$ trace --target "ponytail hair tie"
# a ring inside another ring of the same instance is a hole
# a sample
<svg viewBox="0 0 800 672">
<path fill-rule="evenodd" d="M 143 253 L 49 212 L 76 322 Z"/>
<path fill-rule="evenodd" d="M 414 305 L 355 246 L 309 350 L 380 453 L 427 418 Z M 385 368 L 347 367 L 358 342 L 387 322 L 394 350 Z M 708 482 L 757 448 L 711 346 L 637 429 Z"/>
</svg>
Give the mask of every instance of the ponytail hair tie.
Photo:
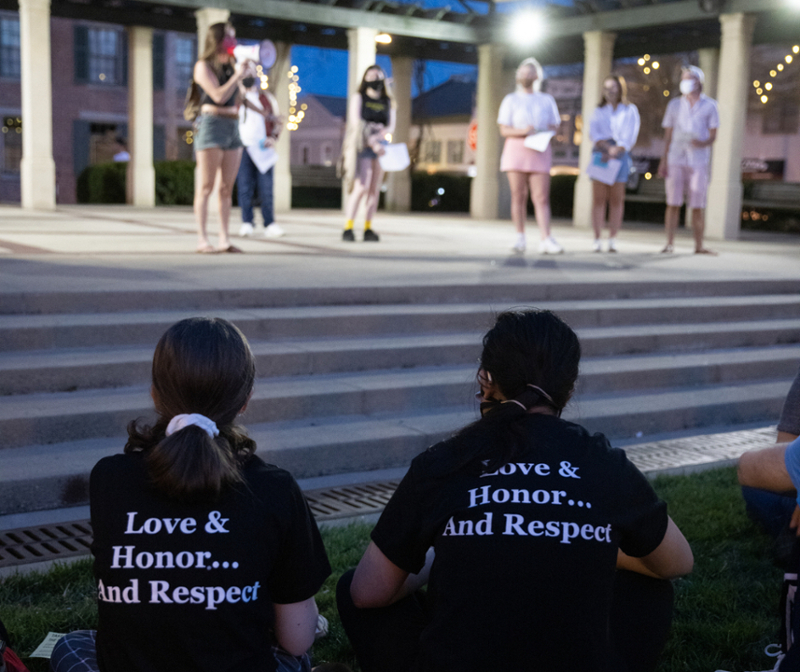
<svg viewBox="0 0 800 672">
<path fill-rule="evenodd" d="M 173 417 L 170 421 L 165 432 L 167 437 L 191 425 L 197 426 L 204 430 L 212 439 L 219 435 L 219 430 L 215 422 L 202 414 L 193 413 L 189 414 L 180 414 Z"/>
<path fill-rule="evenodd" d="M 529 387 L 549 401 L 554 407 L 558 408 L 551 396 L 545 392 L 542 388 L 532 384 L 527 384 L 527 387 Z"/>
</svg>

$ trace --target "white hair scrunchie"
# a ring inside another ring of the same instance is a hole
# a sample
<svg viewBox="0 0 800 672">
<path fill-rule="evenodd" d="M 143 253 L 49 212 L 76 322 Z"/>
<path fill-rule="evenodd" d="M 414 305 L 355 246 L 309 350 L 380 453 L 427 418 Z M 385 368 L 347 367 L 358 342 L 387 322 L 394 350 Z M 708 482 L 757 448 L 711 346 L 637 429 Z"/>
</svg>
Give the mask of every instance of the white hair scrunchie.
<svg viewBox="0 0 800 672">
<path fill-rule="evenodd" d="M 166 435 L 169 436 L 178 431 L 190 425 L 194 425 L 199 427 L 205 431 L 212 439 L 219 434 L 219 430 L 215 422 L 202 414 L 193 413 L 191 414 L 180 414 L 173 417 L 166 428 Z"/>
</svg>

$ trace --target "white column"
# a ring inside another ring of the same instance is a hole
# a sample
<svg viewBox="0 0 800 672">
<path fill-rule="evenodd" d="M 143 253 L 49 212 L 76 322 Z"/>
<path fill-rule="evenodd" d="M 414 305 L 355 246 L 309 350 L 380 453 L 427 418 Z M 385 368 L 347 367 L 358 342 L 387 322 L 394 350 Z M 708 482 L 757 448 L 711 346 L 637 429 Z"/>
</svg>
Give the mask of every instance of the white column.
<svg viewBox="0 0 800 672">
<path fill-rule="evenodd" d="M 155 172 L 153 162 L 153 29 L 148 27 L 133 26 L 128 28 L 129 59 L 128 92 L 128 140 L 131 157 L 127 168 L 126 197 L 127 203 L 143 207 L 155 207 Z"/>
<path fill-rule="evenodd" d="M 720 54 L 720 50 L 715 48 L 698 49 L 699 68 L 704 71 L 705 81 L 703 92 L 710 97 L 716 99 L 717 95 L 717 88 Z"/>
<path fill-rule="evenodd" d="M 749 75 L 749 65 L 755 16 L 741 13 L 720 15 L 722 33 L 720 59 L 719 80 L 726 85 L 720 88 L 718 100 L 720 123 L 713 149 L 710 187 L 708 193 L 706 216 L 706 236 L 711 239 L 738 239 L 741 221 L 742 186 L 741 177 L 742 146 L 745 129 Z"/>
<path fill-rule="evenodd" d="M 356 92 L 361 82 L 364 73 L 368 67 L 376 63 L 376 47 L 375 38 L 378 32 L 376 29 L 359 27 L 347 30 L 348 46 L 348 65 L 347 96 L 348 102 L 351 95 Z M 343 181 L 342 188 L 342 208 L 344 209 L 348 194 Z"/>
<path fill-rule="evenodd" d="M 477 141 L 475 157 L 476 175 L 471 181 L 470 202 L 470 213 L 473 218 L 482 219 L 497 219 L 498 213 L 499 181 L 506 178 L 499 171 L 499 162 L 502 146 L 502 139 L 499 134 L 497 123 L 498 110 L 506 89 L 503 67 L 504 46 L 495 44 L 486 44 L 478 46 L 479 58 L 477 90 Z"/>
<path fill-rule="evenodd" d="M 21 201 L 23 209 L 54 210 L 56 205 L 56 174 L 53 156 L 52 91 L 50 15 L 50 0 L 19 0 L 20 33 L 22 141 L 21 176 Z"/>
<path fill-rule="evenodd" d="M 414 57 L 406 56 L 392 57 L 392 69 L 393 91 L 397 105 L 396 113 L 397 121 L 393 141 L 409 144 L 412 115 L 411 86 Z M 387 177 L 387 190 L 385 202 L 386 211 L 406 212 L 411 210 L 411 177 L 410 168 L 403 171 L 389 173 Z"/>
<path fill-rule="evenodd" d="M 227 22 L 230 16 L 230 11 L 226 9 L 214 8 L 210 7 L 194 11 L 197 24 L 197 34 L 198 56 L 203 54 L 208 28 L 213 24 Z M 208 206 L 208 220 L 218 217 L 219 205 L 219 172 L 212 191 L 209 197 Z M 199 176 L 196 168 L 195 173 L 195 185 L 199 184 Z"/>
<path fill-rule="evenodd" d="M 593 144 L 589 132 L 590 119 L 602 95 L 603 80 L 612 72 L 613 62 L 613 52 L 616 34 L 599 31 L 584 32 L 584 68 L 582 102 L 582 135 L 580 149 L 579 167 L 580 171 L 575 188 L 573 210 L 573 225 L 578 228 L 592 228 L 592 183 L 585 171 L 591 158 Z"/>
<path fill-rule="evenodd" d="M 212 7 L 208 7 L 194 11 L 197 24 L 197 34 L 198 56 L 202 54 L 204 50 L 207 32 L 209 27 L 217 23 L 223 23 L 228 21 L 230 16 L 230 10 Z"/>
<path fill-rule="evenodd" d="M 285 126 L 279 137 L 276 147 L 278 155 L 278 160 L 273 170 L 273 187 L 274 209 L 277 214 L 291 211 L 291 195 L 292 189 L 291 166 L 291 133 Z M 292 81 L 287 75 L 291 67 L 291 44 L 280 42 L 276 44 L 277 56 L 276 61 L 269 73 L 269 86 L 277 101 L 280 114 L 286 119 L 290 114 L 290 98 L 288 85 Z"/>
</svg>

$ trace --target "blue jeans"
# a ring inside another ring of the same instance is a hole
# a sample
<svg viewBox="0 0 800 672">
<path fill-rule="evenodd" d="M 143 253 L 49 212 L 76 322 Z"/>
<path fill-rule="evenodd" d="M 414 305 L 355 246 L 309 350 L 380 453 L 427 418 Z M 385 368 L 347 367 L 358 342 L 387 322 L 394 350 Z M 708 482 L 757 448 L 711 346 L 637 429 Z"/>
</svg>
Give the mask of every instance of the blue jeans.
<svg viewBox="0 0 800 672">
<path fill-rule="evenodd" d="M 742 493 L 748 516 L 756 523 L 763 527 L 774 541 L 773 548 L 774 561 L 776 565 L 792 572 L 796 572 L 800 566 L 800 542 L 794 530 L 789 528 L 789 524 L 796 505 L 794 494 L 777 493 L 742 485 Z"/>
<path fill-rule="evenodd" d="M 241 207 L 243 223 L 253 224 L 253 204 L 254 196 L 257 191 L 260 202 L 263 219 L 265 227 L 273 223 L 274 219 L 273 204 L 273 168 L 262 174 L 255 165 L 246 149 L 242 153 L 242 157 L 237 178 L 238 200 Z"/>
</svg>

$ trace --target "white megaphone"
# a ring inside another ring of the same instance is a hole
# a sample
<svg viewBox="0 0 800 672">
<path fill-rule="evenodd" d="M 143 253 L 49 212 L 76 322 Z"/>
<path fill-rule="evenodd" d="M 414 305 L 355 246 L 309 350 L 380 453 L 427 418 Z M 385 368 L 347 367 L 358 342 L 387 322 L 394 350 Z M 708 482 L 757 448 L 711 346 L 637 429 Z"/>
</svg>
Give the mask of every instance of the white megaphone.
<svg viewBox="0 0 800 672">
<path fill-rule="evenodd" d="M 264 70 L 270 69 L 275 63 L 277 54 L 275 44 L 270 40 L 264 40 L 256 44 L 238 44 L 233 50 L 233 55 L 237 62 L 241 62 L 249 60 L 261 65 Z"/>
</svg>

